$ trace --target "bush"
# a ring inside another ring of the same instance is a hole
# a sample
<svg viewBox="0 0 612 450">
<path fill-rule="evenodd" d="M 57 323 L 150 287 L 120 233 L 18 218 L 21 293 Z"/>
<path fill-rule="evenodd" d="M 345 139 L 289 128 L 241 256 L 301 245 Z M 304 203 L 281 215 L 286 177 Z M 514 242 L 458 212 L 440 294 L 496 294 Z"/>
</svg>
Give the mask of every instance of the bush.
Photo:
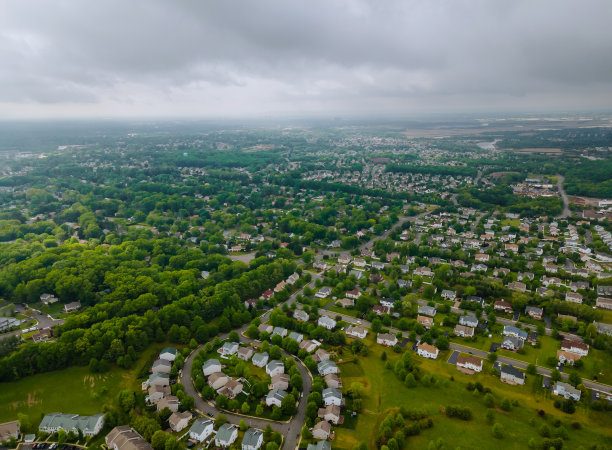
<svg viewBox="0 0 612 450">
<path fill-rule="evenodd" d="M 491 408 L 494 407 L 494 398 L 492 394 L 488 393 L 484 396 L 484 403 L 487 408 Z"/>
<path fill-rule="evenodd" d="M 472 412 L 469 408 L 465 407 L 450 405 L 446 407 L 446 415 L 449 417 L 454 417 L 458 418 L 462 420 L 472 420 Z"/>
<path fill-rule="evenodd" d="M 501 409 L 505 411 L 511 411 L 512 408 L 510 400 L 508 398 L 504 398 L 501 403 Z"/>
<path fill-rule="evenodd" d="M 499 439 L 503 438 L 504 434 L 503 426 L 501 424 L 497 423 L 493 425 L 492 430 L 493 436 L 498 439 Z"/>
</svg>

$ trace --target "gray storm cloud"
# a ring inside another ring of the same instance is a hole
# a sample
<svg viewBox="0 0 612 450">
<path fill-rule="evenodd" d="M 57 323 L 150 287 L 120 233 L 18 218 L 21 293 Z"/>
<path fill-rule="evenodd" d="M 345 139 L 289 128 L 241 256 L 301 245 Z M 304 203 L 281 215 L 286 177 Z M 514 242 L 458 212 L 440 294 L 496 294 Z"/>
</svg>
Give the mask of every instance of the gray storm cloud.
<svg viewBox="0 0 612 450">
<path fill-rule="evenodd" d="M 60 0 L 55 2 L 6 0 L 0 15 L 0 116 L 119 116 L 123 115 L 190 116 L 250 116 L 264 114 L 394 114 L 439 111 L 568 110 L 610 107 L 612 97 L 612 32 L 612 1 L 574 1 L 329 1 L 171 1 L 144 0 L 118 1 Z"/>
</svg>

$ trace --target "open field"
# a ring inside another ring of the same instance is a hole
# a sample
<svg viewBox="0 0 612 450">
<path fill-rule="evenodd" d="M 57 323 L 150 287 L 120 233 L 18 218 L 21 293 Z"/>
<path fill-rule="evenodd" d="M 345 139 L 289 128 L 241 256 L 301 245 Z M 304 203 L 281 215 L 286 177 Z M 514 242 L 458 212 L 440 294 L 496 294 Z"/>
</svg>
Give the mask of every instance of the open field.
<svg viewBox="0 0 612 450">
<path fill-rule="evenodd" d="M 405 448 L 426 449 L 430 440 L 442 439 L 450 448 L 486 448 L 485 441 L 500 449 L 526 449 L 530 438 L 541 440 L 537 430 L 546 422 L 552 429 L 554 419 L 559 419 L 568 431 L 569 438 L 566 442 L 567 448 L 575 448 L 583 443 L 612 445 L 612 420 L 609 415 L 594 412 L 579 406 L 575 414 L 567 415 L 554 408 L 552 400 L 548 398 L 551 394 L 534 386 L 535 377 L 529 377 L 526 386 L 512 386 L 502 383 L 488 372 L 490 366 L 487 362 L 482 374 L 470 376 L 459 373 L 454 366 L 446 363 L 450 352 L 443 352 L 436 361 L 425 360 L 414 354 L 414 358 L 423 370 L 434 374 L 439 381 L 435 387 L 425 387 L 420 384 L 412 389 L 405 387 L 391 370 L 386 369 L 380 355 L 385 350 L 392 364 L 400 357 L 391 350 L 373 344 L 373 338 L 367 338 L 371 351 L 367 358 L 359 358 L 357 363 L 340 364 L 341 375 L 345 389 L 355 382 L 361 382 L 365 387 L 363 410 L 355 424 L 348 420 L 352 429 L 337 427 L 334 448 L 349 449 L 360 442 L 366 442 L 369 448 L 374 448 L 378 425 L 389 411 L 400 406 L 425 409 L 435 422 L 433 428 L 422 431 L 420 435 L 406 438 Z M 505 439 L 497 440 L 492 437 L 491 426 L 486 420 L 482 394 L 475 394 L 466 389 L 466 383 L 479 381 L 486 387 L 491 388 L 496 401 L 495 422 L 504 425 Z M 467 422 L 446 417 L 443 412 L 445 406 L 454 404 L 466 406 L 472 410 L 474 418 Z M 504 397 L 518 401 L 519 405 L 510 412 L 499 410 L 499 404 Z M 579 422 L 582 428 L 576 431 L 569 425 L 574 422 Z M 544 410 L 546 414 L 545 420 L 538 416 L 537 410 Z"/>
<path fill-rule="evenodd" d="M 43 413 L 62 412 L 90 415 L 102 412 L 102 406 L 106 404 L 113 404 L 116 400 L 118 392 L 124 389 L 139 391 L 141 382 L 135 378 L 139 371 L 164 345 L 157 344 L 148 348 L 131 370 L 127 371 L 114 366 L 107 373 L 97 374 L 90 373 L 88 367 L 76 366 L 61 370 L 31 376 L 12 383 L 0 383 L 0 423 L 17 419 L 17 413 L 27 413 L 37 425 Z"/>
</svg>

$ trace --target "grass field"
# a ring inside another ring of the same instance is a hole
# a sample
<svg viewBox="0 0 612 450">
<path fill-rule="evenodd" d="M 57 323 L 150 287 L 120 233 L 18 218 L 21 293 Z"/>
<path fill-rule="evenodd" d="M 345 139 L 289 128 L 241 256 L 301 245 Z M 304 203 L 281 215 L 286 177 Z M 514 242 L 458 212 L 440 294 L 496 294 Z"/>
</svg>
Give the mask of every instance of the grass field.
<svg viewBox="0 0 612 450">
<path fill-rule="evenodd" d="M 414 389 L 406 388 L 397 378 L 392 370 L 386 370 L 380 354 L 385 350 L 392 364 L 400 356 L 373 343 L 373 338 L 367 338 L 371 352 L 367 358 L 359 358 L 358 362 L 339 365 L 345 389 L 355 382 L 361 382 L 365 387 L 365 395 L 363 399 L 363 409 L 355 424 L 349 419 L 350 428 L 337 427 L 334 448 L 351 450 L 358 442 L 365 442 L 369 448 L 374 448 L 378 425 L 389 411 L 403 405 L 412 408 L 425 409 L 433 419 L 434 426 L 417 436 L 407 437 L 404 448 L 426 449 L 430 441 L 441 438 L 448 448 L 472 448 L 525 449 L 532 437 L 541 440 L 537 430 L 546 422 L 552 428 L 554 419 L 559 419 L 568 431 L 569 437 L 564 448 L 575 448 L 580 445 L 598 443 L 612 446 L 612 419 L 610 415 L 590 411 L 580 406 L 575 414 L 567 415 L 554 408 L 549 392 L 534 388 L 535 377 L 529 377 L 526 386 L 510 386 L 501 382 L 495 377 L 488 374 L 488 362 L 482 374 L 470 376 L 459 373 L 454 366 L 446 363 L 449 352 L 443 352 L 435 362 L 414 356 L 421 368 L 435 375 L 440 381 L 436 387 L 425 387 L 420 384 Z M 492 437 L 491 426 L 485 418 L 486 410 L 483 404 L 482 394 L 475 394 L 466 389 L 466 383 L 480 381 L 484 386 L 492 389 L 498 407 L 502 398 L 516 399 L 520 404 L 509 413 L 495 408 L 495 422 L 504 425 L 505 439 L 497 440 Z M 443 412 L 444 407 L 453 404 L 467 406 L 473 411 L 474 418 L 467 422 L 446 417 Z M 540 418 L 536 412 L 541 409 L 546 412 L 546 419 Z M 580 423 L 581 429 L 575 430 L 569 425 L 574 422 Z M 535 422 L 530 424 L 532 418 Z"/>
<path fill-rule="evenodd" d="M 109 372 L 101 374 L 91 374 L 87 367 L 72 367 L 65 369 L 36 375 L 11 383 L 0 383 L 0 423 L 17 419 L 17 413 L 27 413 L 37 426 L 42 414 L 53 412 L 62 412 L 89 415 L 98 413 L 102 411 L 102 406 L 106 404 L 113 404 L 116 400 L 118 392 L 123 389 L 140 390 L 141 381 L 136 379 L 137 374 L 143 365 L 165 345 L 156 344 L 145 351 L 132 370 L 127 371 L 113 366 Z"/>
</svg>

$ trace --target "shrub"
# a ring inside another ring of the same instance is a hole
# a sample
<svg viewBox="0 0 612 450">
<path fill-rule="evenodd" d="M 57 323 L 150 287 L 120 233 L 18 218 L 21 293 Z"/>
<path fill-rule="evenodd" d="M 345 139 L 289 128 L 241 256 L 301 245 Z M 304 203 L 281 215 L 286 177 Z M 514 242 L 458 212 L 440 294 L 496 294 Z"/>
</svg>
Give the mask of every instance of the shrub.
<svg viewBox="0 0 612 450">
<path fill-rule="evenodd" d="M 501 424 L 497 423 L 493 425 L 492 430 L 493 436 L 498 439 L 499 439 L 503 438 L 504 434 L 503 426 Z"/>
<path fill-rule="evenodd" d="M 466 421 L 472 419 L 472 412 L 469 408 L 465 407 L 450 405 L 446 407 L 446 415 L 449 417 L 455 417 Z"/>
</svg>

